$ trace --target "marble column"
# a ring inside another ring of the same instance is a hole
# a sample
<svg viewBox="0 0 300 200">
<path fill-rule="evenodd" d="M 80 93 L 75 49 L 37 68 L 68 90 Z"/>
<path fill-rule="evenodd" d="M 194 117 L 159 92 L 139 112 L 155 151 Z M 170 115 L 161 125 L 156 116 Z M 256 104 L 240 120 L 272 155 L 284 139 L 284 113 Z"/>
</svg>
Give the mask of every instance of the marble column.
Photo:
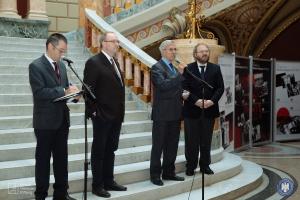
<svg viewBox="0 0 300 200">
<path fill-rule="evenodd" d="M 27 17 L 28 19 L 39 20 L 48 21 L 48 17 L 46 13 L 46 0 L 29 0 L 28 3 L 28 13 Z"/>
<path fill-rule="evenodd" d="M 17 1 L 15 0 L 0 0 L 0 17 L 13 18 L 21 18 L 17 13 Z"/>
</svg>

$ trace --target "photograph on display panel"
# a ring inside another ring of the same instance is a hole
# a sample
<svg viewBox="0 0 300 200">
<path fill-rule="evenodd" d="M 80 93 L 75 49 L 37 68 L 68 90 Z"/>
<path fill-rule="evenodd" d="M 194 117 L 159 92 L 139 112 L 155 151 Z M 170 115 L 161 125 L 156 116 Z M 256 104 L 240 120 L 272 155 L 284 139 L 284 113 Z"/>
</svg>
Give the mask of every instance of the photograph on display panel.
<svg viewBox="0 0 300 200">
<path fill-rule="evenodd" d="M 275 103 L 276 103 L 275 107 L 276 121 L 275 126 L 276 130 L 274 136 L 276 141 L 284 140 L 299 139 L 300 137 L 300 104 L 299 106 L 300 98 L 300 63 L 292 62 L 276 61 L 276 99 Z"/>
<path fill-rule="evenodd" d="M 272 118 L 271 114 L 272 108 L 271 83 L 272 69 L 271 70 L 272 64 L 272 60 L 265 60 L 253 58 L 253 77 L 252 100 L 252 134 L 251 136 L 253 144 L 269 141 L 271 140 L 272 129 L 271 124 Z"/>
</svg>

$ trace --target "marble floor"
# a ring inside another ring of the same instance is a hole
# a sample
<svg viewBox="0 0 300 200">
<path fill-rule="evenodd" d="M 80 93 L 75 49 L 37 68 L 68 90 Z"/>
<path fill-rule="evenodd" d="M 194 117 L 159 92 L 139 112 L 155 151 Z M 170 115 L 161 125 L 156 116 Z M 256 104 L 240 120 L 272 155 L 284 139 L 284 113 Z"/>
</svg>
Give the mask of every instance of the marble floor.
<svg viewBox="0 0 300 200">
<path fill-rule="evenodd" d="M 237 155 L 240 155 L 243 159 L 247 160 L 252 161 L 263 166 L 265 166 L 278 169 L 287 173 L 295 179 L 299 186 L 300 181 L 300 141 L 293 141 L 295 142 L 274 143 L 252 148 L 248 150 L 237 153 Z M 300 192 L 298 187 L 292 195 L 287 198 L 290 200 L 300 200 Z"/>
</svg>

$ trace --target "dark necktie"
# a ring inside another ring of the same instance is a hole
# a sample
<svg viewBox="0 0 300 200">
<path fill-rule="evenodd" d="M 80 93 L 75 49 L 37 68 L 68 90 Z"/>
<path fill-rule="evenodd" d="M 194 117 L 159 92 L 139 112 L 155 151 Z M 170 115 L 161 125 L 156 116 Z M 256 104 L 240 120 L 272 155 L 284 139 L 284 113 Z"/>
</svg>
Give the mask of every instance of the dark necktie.
<svg viewBox="0 0 300 200">
<path fill-rule="evenodd" d="M 173 74 L 176 74 L 176 71 L 172 63 L 169 64 L 171 70 Z"/>
<path fill-rule="evenodd" d="M 113 59 L 111 58 L 110 60 L 112 65 L 113 65 L 115 71 L 121 83 L 121 85 L 123 85 L 122 78 L 120 73 Z"/>
<path fill-rule="evenodd" d="M 205 71 L 203 70 L 205 70 L 205 66 L 200 66 L 201 70 L 201 79 L 204 80 L 205 79 L 204 75 Z"/>
<path fill-rule="evenodd" d="M 53 62 L 53 64 L 55 67 L 55 73 L 58 79 L 59 81 L 60 79 L 60 73 L 59 68 L 57 62 Z"/>
</svg>

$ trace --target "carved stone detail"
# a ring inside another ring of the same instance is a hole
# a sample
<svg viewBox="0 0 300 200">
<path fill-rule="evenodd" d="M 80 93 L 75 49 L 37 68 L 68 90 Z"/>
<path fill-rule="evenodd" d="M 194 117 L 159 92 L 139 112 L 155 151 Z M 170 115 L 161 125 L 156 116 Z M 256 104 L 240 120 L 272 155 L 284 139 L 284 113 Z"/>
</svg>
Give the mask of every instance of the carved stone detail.
<svg viewBox="0 0 300 200">
<path fill-rule="evenodd" d="M 47 38 L 48 36 L 48 26 L 50 22 L 48 21 L 21 19 L 17 19 L 0 17 L 0 35 L 3 36 L 15 37 L 36 38 Z"/>
</svg>

